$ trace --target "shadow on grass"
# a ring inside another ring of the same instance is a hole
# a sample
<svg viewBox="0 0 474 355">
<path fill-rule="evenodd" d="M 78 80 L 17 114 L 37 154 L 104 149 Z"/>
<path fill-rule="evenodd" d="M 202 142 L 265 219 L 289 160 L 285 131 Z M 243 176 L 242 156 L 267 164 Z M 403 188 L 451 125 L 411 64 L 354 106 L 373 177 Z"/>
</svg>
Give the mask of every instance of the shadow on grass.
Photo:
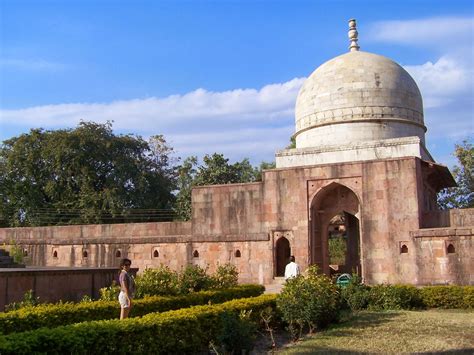
<svg viewBox="0 0 474 355">
<path fill-rule="evenodd" d="M 320 336 L 324 337 L 328 336 L 333 337 L 343 337 L 354 336 L 357 332 L 358 329 L 364 328 L 369 326 L 371 327 L 391 321 L 399 315 L 399 312 L 369 312 L 364 311 L 360 312 L 346 313 L 341 315 L 339 323 L 333 324 L 326 329 L 322 329 L 315 333 L 308 336 Z M 342 349 L 336 349 L 318 345 L 311 342 L 305 344 L 304 340 L 310 340 L 304 336 L 301 342 L 294 343 L 293 345 L 297 345 L 298 350 L 297 354 L 311 354 L 315 353 L 336 354 L 369 354 L 369 352 L 360 352 Z M 285 350 L 292 351 L 292 346 L 288 343 L 289 347 Z M 278 349 L 284 353 L 285 349 Z"/>
<path fill-rule="evenodd" d="M 339 323 L 334 324 L 324 330 L 328 335 L 335 336 L 347 336 L 351 335 L 359 329 L 369 327 L 367 326 L 373 327 L 387 322 L 392 320 L 397 317 L 400 313 L 395 311 L 391 312 L 367 312 L 364 311 L 360 312 L 356 312 L 348 314 L 342 316 Z"/>
<path fill-rule="evenodd" d="M 474 354 L 474 348 L 467 348 L 463 349 L 460 349 L 443 351 L 431 352 L 416 352 L 412 354 L 423 355 L 431 355 L 431 354 L 435 355 L 454 354 Z"/>
<path fill-rule="evenodd" d="M 313 354 L 317 353 L 333 355 L 344 354 L 373 354 L 373 352 L 360 352 L 348 350 L 340 349 L 329 349 L 326 347 L 310 345 L 307 346 L 303 345 L 299 345 L 298 350 L 298 354 Z M 462 349 L 445 351 L 433 352 L 416 352 L 410 354 L 423 355 L 434 355 L 467 354 L 474 354 L 474 347 L 469 349 Z"/>
<path fill-rule="evenodd" d="M 316 354 L 314 353 L 328 354 L 370 354 L 367 352 L 357 352 L 348 350 L 338 349 L 329 349 L 325 347 L 311 346 L 302 346 L 300 345 L 298 349 L 298 354 Z"/>
</svg>

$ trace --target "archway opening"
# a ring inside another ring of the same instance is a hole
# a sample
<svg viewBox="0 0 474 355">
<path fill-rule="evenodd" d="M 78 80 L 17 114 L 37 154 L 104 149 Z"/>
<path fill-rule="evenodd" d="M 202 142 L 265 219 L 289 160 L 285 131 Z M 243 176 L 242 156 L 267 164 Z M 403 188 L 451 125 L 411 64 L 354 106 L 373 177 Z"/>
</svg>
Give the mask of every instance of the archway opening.
<svg viewBox="0 0 474 355">
<path fill-rule="evenodd" d="M 311 237 L 310 242 L 311 248 L 311 264 L 317 265 L 321 271 L 327 275 L 345 273 L 356 273 L 361 275 L 360 240 L 360 234 L 359 219 L 356 217 L 359 212 L 359 200 L 353 191 L 343 185 L 336 183 L 332 183 L 320 191 L 313 199 L 311 206 Z"/>
<path fill-rule="evenodd" d="M 291 250 L 289 240 L 284 237 L 282 237 L 277 240 L 276 245 L 276 275 L 277 277 L 284 276 L 285 268 L 291 254 Z"/>
<path fill-rule="evenodd" d="M 347 246 L 347 236 L 345 226 L 345 215 L 341 213 L 335 216 L 330 220 L 328 228 L 328 242 L 329 264 L 331 273 L 338 273 L 343 271 L 339 269 L 344 268 L 346 262 Z"/>
</svg>

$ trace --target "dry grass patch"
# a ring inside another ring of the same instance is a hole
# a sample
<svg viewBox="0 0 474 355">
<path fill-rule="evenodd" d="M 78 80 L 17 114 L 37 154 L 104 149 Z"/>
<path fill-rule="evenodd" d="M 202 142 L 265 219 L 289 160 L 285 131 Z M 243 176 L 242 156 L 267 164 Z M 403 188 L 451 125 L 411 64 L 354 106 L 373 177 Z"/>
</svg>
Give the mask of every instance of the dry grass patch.
<svg viewBox="0 0 474 355">
<path fill-rule="evenodd" d="M 301 354 L 324 353 L 328 354 L 361 353 L 414 353 L 429 352 L 474 353 L 474 311 L 456 310 L 431 310 L 429 311 L 409 311 L 375 312 L 365 311 L 353 314 L 344 322 L 334 326 L 327 330 L 310 336 L 288 348 L 280 351 L 281 354 Z"/>
</svg>

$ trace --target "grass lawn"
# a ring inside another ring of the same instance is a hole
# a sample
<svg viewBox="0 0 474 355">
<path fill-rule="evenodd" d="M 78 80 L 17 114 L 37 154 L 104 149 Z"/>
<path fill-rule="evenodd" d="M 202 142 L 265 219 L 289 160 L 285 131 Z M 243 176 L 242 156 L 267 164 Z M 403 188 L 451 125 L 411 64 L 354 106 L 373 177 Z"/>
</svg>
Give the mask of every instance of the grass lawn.
<svg viewBox="0 0 474 355">
<path fill-rule="evenodd" d="M 324 331 L 318 332 L 287 348 L 280 350 L 278 354 L 308 354 L 316 353 L 337 354 L 360 353 L 420 353 L 433 352 L 474 354 L 474 312 L 463 310 L 431 310 L 427 311 L 402 311 L 380 312 L 363 311 L 346 317 L 342 322 Z"/>
</svg>

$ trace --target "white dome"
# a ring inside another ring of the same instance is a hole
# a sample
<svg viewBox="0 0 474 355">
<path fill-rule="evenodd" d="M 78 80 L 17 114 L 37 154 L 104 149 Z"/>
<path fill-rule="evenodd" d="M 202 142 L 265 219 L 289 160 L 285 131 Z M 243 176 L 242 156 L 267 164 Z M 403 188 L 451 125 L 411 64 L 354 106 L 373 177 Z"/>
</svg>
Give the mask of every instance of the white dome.
<svg viewBox="0 0 474 355">
<path fill-rule="evenodd" d="M 295 135 L 297 148 L 311 147 L 337 144 L 341 142 L 354 143 L 374 140 L 418 136 L 423 143 L 426 129 L 424 125 L 422 97 L 414 80 L 401 66 L 386 57 L 361 51 L 353 51 L 329 60 L 314 71 L 302 86 L 297 98 L 295 111 L 296 131 Z"/>
</svg>

